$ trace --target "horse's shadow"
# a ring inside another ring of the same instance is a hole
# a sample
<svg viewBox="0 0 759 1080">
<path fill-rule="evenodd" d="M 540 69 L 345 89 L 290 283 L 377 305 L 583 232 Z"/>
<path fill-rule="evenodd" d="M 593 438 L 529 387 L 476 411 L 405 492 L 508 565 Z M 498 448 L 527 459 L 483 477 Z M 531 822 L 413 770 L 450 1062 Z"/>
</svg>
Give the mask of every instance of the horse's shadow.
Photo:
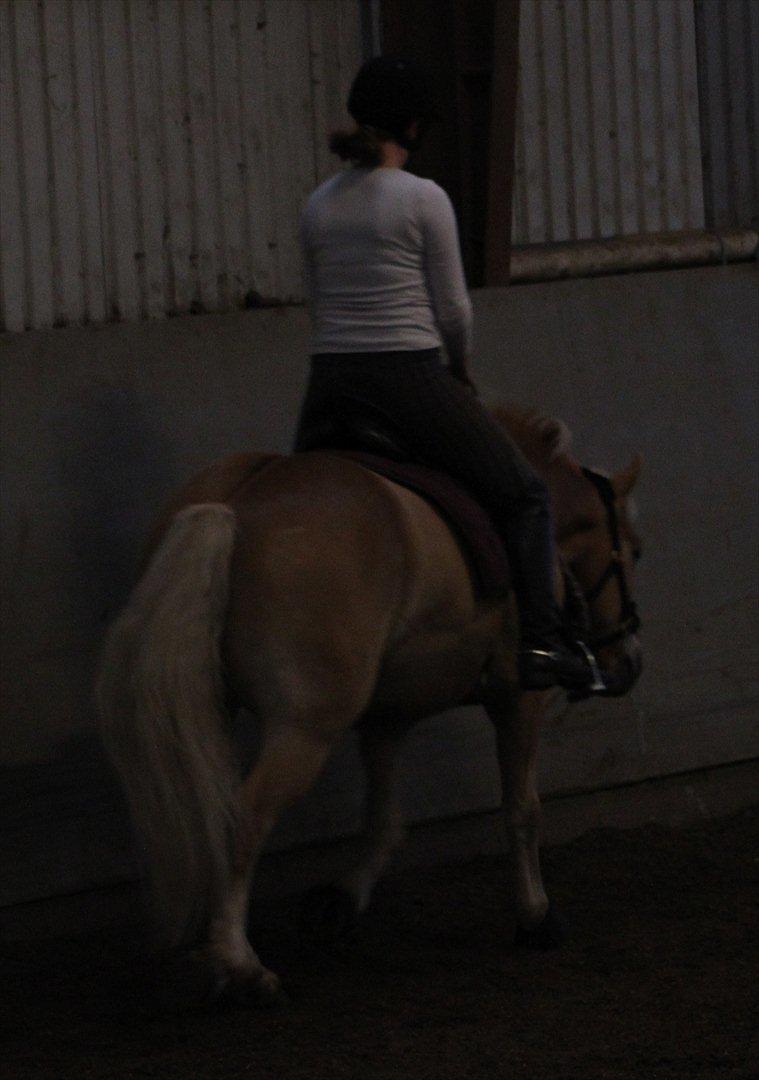
<svg viewBox="0 0 759 1080">
<path fill-rule="evenodd" d="M 33 514 L 31 540 L 19 551 L 9 593 L 15 624 L 8 651 L 19 673 L 18 685 L 9 679 L 9 713 L 18 705 L 21 715 L 31 715 L 42 730 L 35 735 L 38 758 L 27 764 L 7 765 L 8 810 L 3 832 L 32 852 L 27 871 L 17 871 L 12 860 L 6 875 L 11 900 L 28 897 L 43 879 L 47 889 L 70 892 L 124 876 L 123 827 L 113 826 L 113 838 L 120 850 L 110 852 L 104 820 L 124 811 L 95 729 L 92 685 L 104 629 L 126 599 L 136 579 L 139 549 L 151 518 L 173 484 L 177 470 L 170 440 L 153 422 L 143 401 L 127 386 L 99 382 L 78 393 L 75 399 L 61 399 L 44 428 L 35 433 L 29 478 L 19 498 L 19 527 Z M 68 859 L 61 854 L 66 843 L 76 846 Z"/>
<path fill-rule="evenodd" d="M 138 553 L 152 517 L 179 477 L 174 448 L 168 434 L 152 421 L 139 397 L 127 385 L 99 384 L 58 415 L 52 423 L 60 482 L 66 494 L 67 509 L 59 542 L 70 551 L 69 582 L 79 599 L 79 610 L 84 618 L 102 628 L 126 598 L 135 581 Z"/>
</svg>

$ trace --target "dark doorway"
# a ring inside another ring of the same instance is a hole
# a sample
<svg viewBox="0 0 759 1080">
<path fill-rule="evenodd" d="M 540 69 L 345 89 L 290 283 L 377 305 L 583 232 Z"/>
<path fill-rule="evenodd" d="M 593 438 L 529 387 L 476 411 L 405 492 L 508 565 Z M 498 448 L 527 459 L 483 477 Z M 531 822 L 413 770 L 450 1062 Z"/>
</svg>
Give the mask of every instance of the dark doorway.
<svg viewBox="0 0 759 1080">
<path fill-rule="evenodd" d="M 425 66 L 443 120 L 432 129 L 411 164 L 412 171 L 436 181 L 449 193 L 458 215 L 465 268 L 470 287 L 491 283 L 503 283 L 504 272 L 507 279 L 511 181 L 513 169 L 513 129 L 516 99 L 519 0 L 381 0 L 381 44 L 382 52 L 407 56 Z"/>
</svg>

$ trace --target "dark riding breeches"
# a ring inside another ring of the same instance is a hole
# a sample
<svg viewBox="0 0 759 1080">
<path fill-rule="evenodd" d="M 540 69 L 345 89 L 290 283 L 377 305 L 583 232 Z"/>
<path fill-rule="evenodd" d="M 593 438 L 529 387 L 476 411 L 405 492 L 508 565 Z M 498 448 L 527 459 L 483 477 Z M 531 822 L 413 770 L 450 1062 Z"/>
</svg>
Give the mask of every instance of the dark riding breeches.
<svg viewBox="0 0 759 1080">
<path fill-rule="evenodd" d="M 409 352 L 322 354 L 312 357 L 311 374 L 296 437 L 295 449 L 305 446 L 308 431 L 334 424 L 339 429 L 343 417 L 355 415 L 369 416 L 391 432 L 395 432 L 417 461 L 446 473 L 460 481 L 487 511 L 504 540 L 511 564 L 517 601 L 520 609 L 523 641 L 541 640 L 557 630 L 558 618 L 553 592 L 553 538 L 547 489 L 505 430 L 497 424 L 468 388 L 456 380 L 443 364 L 438 349 Z"/>
</svg>

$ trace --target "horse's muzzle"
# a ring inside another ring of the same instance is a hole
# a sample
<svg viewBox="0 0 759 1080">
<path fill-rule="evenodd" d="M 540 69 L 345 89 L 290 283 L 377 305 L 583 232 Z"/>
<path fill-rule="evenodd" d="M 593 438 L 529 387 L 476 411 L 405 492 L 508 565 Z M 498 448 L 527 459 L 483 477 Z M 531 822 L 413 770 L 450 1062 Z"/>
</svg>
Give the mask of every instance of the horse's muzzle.
<svg viewBox="0 0 759 1080">
<path fill-rule="evenodd" d="M 604 696 L 622 696 L 630 691 L 637 681 L 642 671 L 642 651 L 636 635 L 630 635 L 625 641 L 624 654 L 611 669 L 604 669 L 603 675 L 606 686 Z"/>
</svg>

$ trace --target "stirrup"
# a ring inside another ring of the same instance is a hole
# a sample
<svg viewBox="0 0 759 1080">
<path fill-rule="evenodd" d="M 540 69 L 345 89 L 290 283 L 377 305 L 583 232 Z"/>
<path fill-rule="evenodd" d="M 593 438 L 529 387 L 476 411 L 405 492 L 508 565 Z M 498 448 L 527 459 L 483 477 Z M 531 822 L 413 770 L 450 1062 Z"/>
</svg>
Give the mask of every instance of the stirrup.
<svg viewBox="0 0 759 1080">
<path fill-rule="evenodd" d="M 576 639 L 575 644 L 582 652 L 587 662 L 593 676 L 593 682 L 587 686 L 566 690 L 567 697 L 570 702 L 576 702 L 587 698 L 595 694 L 602 694 L 606 692 L 607 687 L 595 656 L 582 640 Z"/>
<path fill-rule="evenodd" d="M 598 693 L 606 690 L 607 687 L 596 659 L 591 650 L 586 646 L 584 642 L 578 639 L 576 643 L 584 655 L 593 675 L 593 682 L 588 688 L 590 692 Z"/>
</svg>

